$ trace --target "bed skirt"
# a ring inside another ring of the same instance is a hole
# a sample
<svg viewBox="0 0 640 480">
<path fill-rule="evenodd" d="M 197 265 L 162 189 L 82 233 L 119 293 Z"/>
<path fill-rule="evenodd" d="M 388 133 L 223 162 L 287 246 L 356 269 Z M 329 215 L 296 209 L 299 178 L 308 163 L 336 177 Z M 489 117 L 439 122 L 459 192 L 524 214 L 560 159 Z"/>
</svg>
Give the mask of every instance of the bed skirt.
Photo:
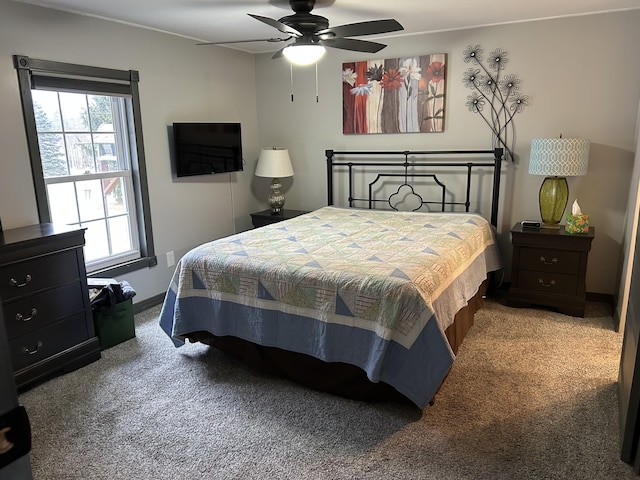
<svg viewBox="0 0 640 480">
<path fill-rule="evenodd" d="M 242 361 L 250 367 L 265 373 L 287 378 L 295 382 L 317 390 L 356 400 L 367 401 L 385 401 L 392 400 L 412 403 L 394 388 L 383 382 L 371 382 L 364 371 L 356 366 L 339 362 L 327 362 L 305 354 L 259 345 L 233 336 L 216 336 L 208 332 L 201 331 L 188 334 L 189 341 L 210 345 Z M 456 354 L 466 335 L 474 323 L 474 314 L 482 307 L 487 285 L 486 280 L 476 294 L 455 316 L 454 323 L 447 328 L 445 333 L 452 350 Z"/>
</svg>

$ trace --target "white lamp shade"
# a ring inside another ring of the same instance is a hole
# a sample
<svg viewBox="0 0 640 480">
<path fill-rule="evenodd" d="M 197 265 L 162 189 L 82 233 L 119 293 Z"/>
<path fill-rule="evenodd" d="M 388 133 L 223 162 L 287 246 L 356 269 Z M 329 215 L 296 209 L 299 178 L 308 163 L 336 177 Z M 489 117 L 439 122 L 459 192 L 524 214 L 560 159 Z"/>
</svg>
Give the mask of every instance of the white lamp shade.
<svg viewBox="0 0 640 480">
<path fill-rule="evenodd" d="M 531 152 L 528 173 L 536 175 L 557 176 L 579 176 L 586 175 L 588 165 L 590 146 L 590 141 L 578 138 L 549 138 L 547 139 L 533 139 L 531 145 Z"/>
<path fill-rule="evenodd" d="M 280 178 L 293 176 L 293 169 L 287 149 L 274 147 L 272 148 L 266 148 L 262 149 L 256 167 L 255 175 L 261 177 Z"/>
<path fill-rule="evenodd" d="M 325 49 L 323 46 L 314 44 L 295 44 L 285 47 L 282 53 L 289 61 L 297 65 L 308 65 L 316 62 L 325 54 Z"/>
</svg>

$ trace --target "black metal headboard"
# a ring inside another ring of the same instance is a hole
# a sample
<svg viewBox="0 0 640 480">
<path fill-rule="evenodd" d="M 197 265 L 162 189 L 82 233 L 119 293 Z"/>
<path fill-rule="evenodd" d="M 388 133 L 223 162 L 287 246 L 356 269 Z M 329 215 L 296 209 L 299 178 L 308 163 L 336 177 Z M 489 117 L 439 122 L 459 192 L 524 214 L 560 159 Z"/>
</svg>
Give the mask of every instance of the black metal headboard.
<svg viewBox="0 0 640 480">
<path fill-rule="evenodd" d="M 431 204 L 440 205 L 443 212 L 447 206 L 463 205 L 467 213 L 470 210 L 472 170 L 480 168 L 492 167 L 493 180 L 492 186 L 491 216 L 490 221 L 492 225 L 497 226 L 499 192 L 503 149 L 497 148 L 493 150 L 408 151 L 342 151 L 326 150 L 328 185 L 328 205 L 334 205 L 334 173 L 337 167 L 347 167 L 347 188 L 349 207 L 354 207 L 356 202 L 365 202 L 370 209 L 376 207 L 379 202 L 386 202 L 390 208 L 396 209 L 391 199 L 404 187 L 408 188 L 411 194 L 419 199 L 417 210 L 424 205 Z M 466 193 L 464 202 L 446 201 L 447 186 L 438 178 L 436 173 L 423 173 L 424 169 L 418 171 L 415 167 L 448 168 L 466 173 Z M 438 187 L 442 193 L 438 201 L 424 201 L 409 182 L 408 178 L 430 178 Z M 383 168 L 368 185 L 368 197 L 354 196 L 354 177 L 365 169 L 370 176 L 372 167 Z M 403 183 L 399 186 L 397 191 L 386 198 L 376 198 L 374 192 L 376 184 L 390 178 L 401 179 Z M 430 160 L 429 157 L 437 157 L 441 160 Z M 383 159 L 376 161 L 376 157 Z"/>
</svg>

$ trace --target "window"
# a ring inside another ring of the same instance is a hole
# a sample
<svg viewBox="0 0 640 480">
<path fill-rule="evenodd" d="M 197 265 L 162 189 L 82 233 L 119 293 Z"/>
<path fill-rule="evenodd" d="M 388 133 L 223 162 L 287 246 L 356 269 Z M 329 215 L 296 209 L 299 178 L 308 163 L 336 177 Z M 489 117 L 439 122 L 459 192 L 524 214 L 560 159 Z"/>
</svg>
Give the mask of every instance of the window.
<svg viewBox="0 0 640 480">
<path fill-rule="evenodd" d="M 138 72 L 105 69 L 32 59 L 22 56 L 14 56 L 20 82 L 24 116 L 40 222 L 62 223 L 86 229 L 85 261 L 88 273 L 114 275 L 157 264 L 153 250 L 137 84 Z"/>
</svg>

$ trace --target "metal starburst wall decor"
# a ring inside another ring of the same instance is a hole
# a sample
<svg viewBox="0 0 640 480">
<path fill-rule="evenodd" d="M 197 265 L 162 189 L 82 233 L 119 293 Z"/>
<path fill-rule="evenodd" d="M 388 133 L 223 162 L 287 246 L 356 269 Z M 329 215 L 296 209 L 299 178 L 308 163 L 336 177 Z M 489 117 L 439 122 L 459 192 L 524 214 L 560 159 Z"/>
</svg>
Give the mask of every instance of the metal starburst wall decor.
<svg viewBox="0 0 640 480">
<path fill-rule="evenodd" d="M 508 61 L 507 53 L 499 48 L 491 52 L 486 60 L 486 65 L 483 58 L 484 50 L 478 45 L 467 47 L 463 53 L 463 59 L 465 63 L 470 63 L 481 68 L 470 67 L 463 75 L 463 84 L 473 92 L 467 96 L 466 105 L 471 112 L 479 114 L 492 131 L 493 147 L 500 147 L 505 149 L 506 158 L 514 161 L 513 151 L 515 143 L 515 126 L 513 120 L 515 115 L 523 111 L 525 107 L 529 105 L 529 96 L 521 94 L 520 87 L 521 81 L 515 74 L 505 74 L 504 70 Z"/>
</svg>

